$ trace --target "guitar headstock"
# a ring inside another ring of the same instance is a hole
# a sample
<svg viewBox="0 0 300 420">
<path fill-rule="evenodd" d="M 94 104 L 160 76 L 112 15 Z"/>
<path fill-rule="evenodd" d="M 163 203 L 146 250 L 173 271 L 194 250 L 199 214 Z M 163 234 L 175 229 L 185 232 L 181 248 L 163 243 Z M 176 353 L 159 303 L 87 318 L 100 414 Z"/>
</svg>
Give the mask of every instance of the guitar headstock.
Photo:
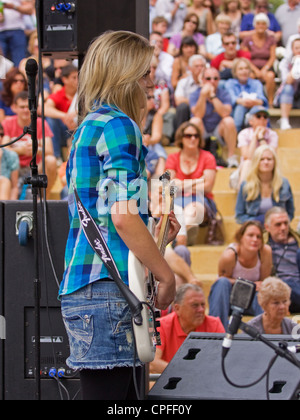
<svg viewBox="0 0 300 420">
<path fill-rule="evenodd" d="M 169 214 L 172 209 L 173 211 L 174 207 L 174 198 L 176 194 L 177 188 L 176 186 L 172 185 L 171 184 L 171 175 L 169 171 L 166 171 L 165 173 L 161 175 L 159 179 L 162 183 L 162 195 L 164 199 L 164 214 Z"/>
<path fill-rule="evenodd" d="M 163 183 L 166 182 L 170 182 L 171 178 L 171 175 L 169 171 L 167 171 L 163 173 L 159 178 L 159 180 L 163 182 Z"/>
</svg>

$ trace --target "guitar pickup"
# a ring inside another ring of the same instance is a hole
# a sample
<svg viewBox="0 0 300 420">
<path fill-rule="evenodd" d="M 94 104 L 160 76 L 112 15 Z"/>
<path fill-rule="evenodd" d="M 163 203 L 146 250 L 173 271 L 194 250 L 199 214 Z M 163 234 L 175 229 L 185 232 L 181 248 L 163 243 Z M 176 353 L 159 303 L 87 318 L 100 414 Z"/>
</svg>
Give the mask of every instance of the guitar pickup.
<svg viewBox="0 0 300 420">
<path fill-rule="evenodd" d="M 161 341 L 160 334 L 158 333 L 156 333 L 156 345 L 161 346 Z"/>
</svg>

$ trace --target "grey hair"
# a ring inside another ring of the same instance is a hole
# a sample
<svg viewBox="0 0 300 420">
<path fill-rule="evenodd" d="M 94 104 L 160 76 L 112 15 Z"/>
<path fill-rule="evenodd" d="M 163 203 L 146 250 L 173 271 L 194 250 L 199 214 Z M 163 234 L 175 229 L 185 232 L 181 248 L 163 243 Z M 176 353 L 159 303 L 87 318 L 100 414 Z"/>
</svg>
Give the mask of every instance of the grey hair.
<svg viewBox="0 0 300 420">
<path fill-rule="evenodd" d="M 284 214 L 288 215 L 287 211 L 282 207 L 278 206 L 274 206 L 266 212 L 265 217 L 265 224 L 269 224 L 271 218 L 273 214 Z M 289 216 L 288 217 L 289 219 Z M 289 220 L 290 222 L 290 219 Z"/>
<path fill-rule="evenodd" d="M 258 302 L 265 311 L 267 303 L 272 299 L 282 298 L 286 297 L 290 300 L 291 292 L 291 288 L 283 281 L 279 278 L 270 276 L 263 281 L 257 296 Z"/>
<path fill-rule="evenodd" d="M 253 20 L 253 24 L 254 28 L 256 24 L 258 22 L 265 22 L 267 25 L 268 28 L 270 25 L 270 21 L 267 15 L 268 14 L 263 13 L 259 13 L 256 15 L 255 16 Z"/>
<path fill-rule="evenodd" d="M 201 59 L 204 65 L 206 65 L 206 61 L 205 57 L 204 57 L 200 54 L 195 54 L 191 56 L 189 60 L 189 66 L 192 66 L 197 59 Z"/>
<path fill-rule="evenodd" d="M 179 287 L 176 293 L 174 300 L 174 304 L 181 304 L 187 292 L 191 290 L 202 294 L 204 295 L 203 289 L 199 286 L 195 284 L 187 283 Z"/>
</svg>

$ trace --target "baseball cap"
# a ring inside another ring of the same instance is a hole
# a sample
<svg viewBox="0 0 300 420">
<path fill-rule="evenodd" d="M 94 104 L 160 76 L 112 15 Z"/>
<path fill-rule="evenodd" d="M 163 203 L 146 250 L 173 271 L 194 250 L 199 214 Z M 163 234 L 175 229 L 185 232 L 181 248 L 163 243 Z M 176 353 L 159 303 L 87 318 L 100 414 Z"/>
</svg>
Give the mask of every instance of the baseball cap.
<svg viewBox="0 0 300 420">
<path fill-rule="evenodd" d="M 251 116 L 256 114 L 260 112 L 263 112 L 266 113 L 269 117 L 269 113 L 268 109 L 263 106 L 257 105 L 253 107 L 252 107 L 249 112 L 248 114 L 251 115 Z"/>
</svg>

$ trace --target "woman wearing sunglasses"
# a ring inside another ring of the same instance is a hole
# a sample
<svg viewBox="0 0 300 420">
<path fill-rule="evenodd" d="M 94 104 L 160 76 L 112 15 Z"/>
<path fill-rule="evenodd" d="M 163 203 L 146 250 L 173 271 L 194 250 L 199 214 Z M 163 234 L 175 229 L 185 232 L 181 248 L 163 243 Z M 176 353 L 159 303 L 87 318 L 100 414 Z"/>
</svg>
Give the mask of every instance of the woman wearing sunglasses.
<svg viewBox="0 0 300 420">
<path fill-rule="evenodd" d="M 174 204 L 181 208 L 188 234 L 188 245 L 193 245 L 197 239 L 199 225 L 203 221 L 204 211 L 204 202 L 211 208 L 213 212 L 216 212 L 216 206 L 213 199 L 212 189 L 214 185 L 216 174 L 216 161 L 214 156 L 209 152 L 202 149 L 203 145 L 203 138 L 198 127 L 190 122 L 184 122 L 177 130 L 175 136 L 175 145 L 179 147 L 180 151 L 169 155 L 166 162 L 166 169 L 170 171 L 172 180 L 173 178 L 178 189 Z"/>
<path fill-rule="evenodd" d="M 238 135 L 238 147 L 240 150 L 240 155 L 241 157 L 239 169 L 239 184 L 245 179 L 250 167 L 251 160 L 257 147 L 261 145 L 266 144 L 272 147 L 276 152 L 278 145 L 278 135 L 275 131 L 268 127 L 269 114 L 267 108 L 260 106 L 254 106 L 247 115 L 249 126 L 251 126 L 240 131 Z"/>
</svg>

